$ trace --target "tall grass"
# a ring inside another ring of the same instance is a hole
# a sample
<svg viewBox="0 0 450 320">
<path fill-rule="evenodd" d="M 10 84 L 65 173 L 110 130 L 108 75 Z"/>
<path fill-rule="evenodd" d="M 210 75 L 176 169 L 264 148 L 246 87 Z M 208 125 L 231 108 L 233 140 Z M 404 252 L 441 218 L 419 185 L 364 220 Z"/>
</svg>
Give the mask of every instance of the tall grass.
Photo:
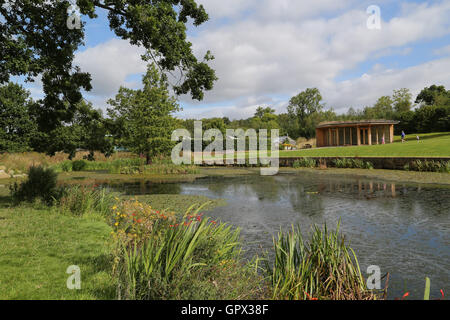
<svg viewBox="0 0 450 320">
<path fill-rule="evenodd" d="M 286 299 L 290 300 L 305 299 L 359 299 L 375 299 L 374 295 L 367 290 L 355 253 L 345 243 L 344 238 L 339 235 L 339 223 L 336 231 L 329 231 L 325 225 L 324 230 L 314 227 L 312 236 L 309 243 L 304 242 L 299 228 L 292 227 L 291 231 L 287 233 L 279 232 L 278 238 L 274 238 L 274 248 L 275 258 L 272 264 L 266 260 L 265 271 L 271 283 L 274 299 Z"/>
<path fill-rule="evenodd" d="M 349 168 L 368 169 L 373 169 L 374 167 L 372 163 L 367 161 L 364 161 L 360 159 L 343 158 L 341 159 L 337 159 L 333 161 L 334 165 L 338 168 Z"/>
<path fill-rule="evenodd" d="M 66 187 L 63 192 L 63 196 L 58 200 L 56 209 L 64 213 L 69 213 L 76 216 L 82 216 L 86 214 L 95 212 L 107 217 L 109 216 L 111 208 L 115 201 L 114 196 L 109 192 L 102 188 L 96 188 L 93 186 L 89 187 L 85 186 L 72 186 L 70 187 Z"/>
<path fill-rule="evenodd" d="M 430 172 L 435 172 L 450 173 L 450 161 L 426 161 L 416 160 L 404 166 L 406 167 L 403 168 L 408 171 Z"/>
<path fill-rule="evenodd" d="M 199 213 L 201 207 L 185 217 L 184 222 L 177 223 L 161 218 L 155 218 L 152 224 L 151 232 L 143 242 L 137 240 L 132 243 L 126 242 L 120 242 L 120 252 L 116 269 L 119 284 L 118 291 L 119 299 L 157 300 L 162 299 L 222 299 L 255 298 L 259 288 L 260 281 L 255 281 L 257 275 L 242 264 L 239 236 L 239 229 L 234 229 L 224 224 L 217 224 L 207 219 L 202 219 Z"/>
<path fill-rule="evenodd" d="M 315 159 L 309 158 L 303 158 L 296 160 L 293 164 L 293 168 L 303 168 L 301 167 L 310 168 L 314 168 L 317 166 L 317 162 Z"/>
</svg>

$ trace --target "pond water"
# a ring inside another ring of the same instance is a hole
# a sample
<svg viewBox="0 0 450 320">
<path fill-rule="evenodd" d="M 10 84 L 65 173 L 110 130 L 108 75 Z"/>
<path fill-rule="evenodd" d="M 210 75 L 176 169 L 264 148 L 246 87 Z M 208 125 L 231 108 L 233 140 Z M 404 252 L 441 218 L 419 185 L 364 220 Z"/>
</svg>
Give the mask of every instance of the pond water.
<svg viewBox="0 0 450 320">
<path fill-rule="evenodd" d="M 208 216 L 240 227 L 244 245 L 248 255 L 261 254 L 261 249 L 269 249 L 272 244 L 272 238 L 281 228 L 287 231 L 293 223 L 299 225 L 306 239 L 313 224 L 322 226 L 326 223 L 329 228 L 334 228 L 341 219 L 341 231 L 356 253 L 363 273 L 367 277 L 366 270 L 369 265 L 379 265 L 383 274 L 390 272 L 388 297 L 392 299 L 400 297 L 406 292 L 410 292 L 410 298 L 422 299 L 426 275 L 431 279 L 431 298 L 440 298 L 440 288 L 449 295 L 450 243 L 450 186 L 441 186 L 394 183 L 347 176 L 328 176 L 311 173 L 300 174 L 282 174 L 271 177 L 254 176 L 220 177 L 210 177 L 197 180 L 191 183 L 155 184 L 142 182 L 121 185 L 114 187 L 128 194 L 185 194 L 200 195 L 227 200 L 227 206 L 219 207 L 207 212 Z"/>
</svg>

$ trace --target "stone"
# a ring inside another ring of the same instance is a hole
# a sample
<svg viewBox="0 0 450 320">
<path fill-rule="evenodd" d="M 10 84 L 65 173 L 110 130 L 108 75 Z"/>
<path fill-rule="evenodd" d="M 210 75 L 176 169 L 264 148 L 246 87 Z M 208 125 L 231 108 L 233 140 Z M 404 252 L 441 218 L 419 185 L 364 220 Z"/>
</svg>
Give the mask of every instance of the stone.
<svg viewBox="0 0 450 320">
<path fill-rule="evenodd" d="M 3 170 L 0 170 L 0 179 L 10 179 L 8 178 L 12 177 Z"/>
</svg>

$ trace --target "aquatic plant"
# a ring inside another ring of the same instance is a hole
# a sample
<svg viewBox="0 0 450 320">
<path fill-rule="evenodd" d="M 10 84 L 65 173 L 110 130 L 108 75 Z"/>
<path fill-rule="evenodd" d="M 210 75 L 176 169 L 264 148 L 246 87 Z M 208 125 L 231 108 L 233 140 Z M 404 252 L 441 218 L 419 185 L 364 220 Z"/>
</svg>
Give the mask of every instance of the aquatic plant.
<svg viewBox="0 0 450 320">
<path fill-rule="evenodd" d="M 303 167 L 310 168 L 314 168 L 317 166 L 317 162 L 315 159 L 309 158 L 303 158 L 296 160 L 293 164 L 293 168 L 299 168 Z"/>
<path fill-rule="evenodd" d="M 334 165 L 338 168 L 349 168 L 368 169 L 372 169 L 374 168 L 372 163 L 367 161 L 364 161 L 360 159 L 347 158 L 343 158 L 341 159 L 337 159 L 333 160 Z"/>
<path fill-rule="evenodd" d="M 62 195 L 58 201 L 55 209 L 64 213 L 69 213 L 77 216 L 81 216 L 85 214 L 94 212 L 102 214 L 104 216 L 108 216 L 110 211 L 111 206 L 114 201 L 114 198 L 112 194 L 106 190 L 95 185 L 89 186 L 82 186 L 74 185 L 76 186 L 64 187 Z"/>
<path fill-rule="evenodd" d="M 114 271 L 118 282 L 118 299 L 197 299 L 253 297 L 259 290 L 260 280 L 255 282 L 257 275 L 247 267 L 241 264 L 241 252 L 239 238 L 239 229 L 204 218 L 200 212 L 202 206 L 196 208 L 192 207 L 181 220 L 175 218 L 173 214 L 153 210 L 149 205 L 143 204 L 136 200 L 113 207 L 115 214 L 114 230 L 113 234 L 118 244 L 116 255 Z"/>
<path fill-rule="evenodd" d="M 336 231 L 329 231 L 326 226 L 322 230 L 315 226 L 309 243 L 304 242 L 299 227 L 292 226 L 291 231 L 287 233 L 279 232 L 278 237 L 273 239 L 275 257 L 272 264 L 266 258 L 264 271 L 269 279 L 273 290 L 273 299 L 305 300 L 328 299 L 374 299 L 375 295 L 367 289 L 354 251 L 345 244 L 344 238 L 339 235 L 339 223 Z"/>
</svg>

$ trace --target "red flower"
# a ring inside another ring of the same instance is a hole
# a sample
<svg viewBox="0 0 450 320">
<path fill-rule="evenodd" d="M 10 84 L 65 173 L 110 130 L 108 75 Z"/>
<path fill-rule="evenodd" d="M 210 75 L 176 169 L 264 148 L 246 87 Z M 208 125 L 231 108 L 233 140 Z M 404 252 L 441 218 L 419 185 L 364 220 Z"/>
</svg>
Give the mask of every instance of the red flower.
<svg viewBox="0 0 450 320">
<path fill-rule="evenodd" d="M 440 290 L 442 297 L 443 300 L 444 298 L 444 293 L 443 289 Z"/>
<path fill-rule="evenodd" d="M 409 292 L 408 292 L 404 294 L 402 298 L 402 300 L 407 297 L 409 296 Z"/>
<path fill-rule="evenodd" d="M 141 223 L 142 221 L 143 220 L 139 219 L 138 218 L 137 223 Z"/>
<path fill-rule="evenodd" d="M 305 293 L 309 299 L 310 300 L 318 300 L 318 298 L 311 297 L 305 290 Z"/>
</svg>

